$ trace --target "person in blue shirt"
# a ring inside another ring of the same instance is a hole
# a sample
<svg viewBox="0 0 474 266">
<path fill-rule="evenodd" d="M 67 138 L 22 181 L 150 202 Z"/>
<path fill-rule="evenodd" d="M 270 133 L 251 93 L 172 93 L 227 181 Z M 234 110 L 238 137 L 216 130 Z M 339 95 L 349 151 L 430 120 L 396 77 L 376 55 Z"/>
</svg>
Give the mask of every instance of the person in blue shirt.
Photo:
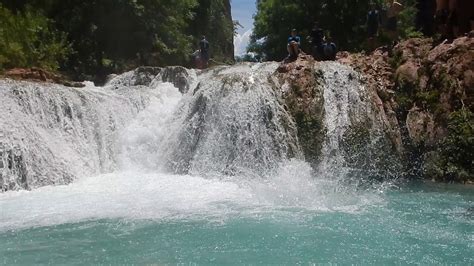
<svg viewBox="0 0 474 266">
<path fill-rule="evenodd" d="M 291 31 L 291 35 L 288 39 L 287 45 L 287 49 L 289 54 L 289 58 L 292 59 L 296 59 L 298 56 L 300 50 L 301 40 L 301 39 L 298 35 L 297 37 L 297 33 L 296 29 L 294 29 Z"/>
</svg>

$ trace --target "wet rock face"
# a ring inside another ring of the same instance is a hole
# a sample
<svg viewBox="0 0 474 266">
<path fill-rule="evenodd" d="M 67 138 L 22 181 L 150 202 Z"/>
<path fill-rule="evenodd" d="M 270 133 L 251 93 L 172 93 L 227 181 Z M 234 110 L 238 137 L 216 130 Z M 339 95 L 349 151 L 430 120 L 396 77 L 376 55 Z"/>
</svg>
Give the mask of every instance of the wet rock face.
<svg viewBox="0 0 474 266">
<path fill-rule="evenodd" d="M 397 105 L 394 98 L 395 94 L 393 76 L 394 72 L 389 60 L 388 51 L 382 48 L 376 50 L 369 56 L 358 54 L 350 54 L 346 52 L 339 53 L 337 61 L 343 64 L 349 65 L 362 75 L 361 80 L 367 88 L 371 96 L 371 100 L 374 104 L 381 118 L 384 122 L 385 134 L 390 141 L 394 150 L 401 156 L 405 150 L 402 141 L 402 135 L 396 112 L 395 112 Z"/>
<path fill-rule="evenodd" d="M 163 68 L 155 67 L 149 67 L 143 66 L 145 67 L 140 67 L 136 69 L 132 72 L 134 72 L 135 79 L 134 79 L 132 84 L 129 85 L 133 86 L 149 86 L 152 81 L 154 80 L 157 75 L 161 73 L 162 69 Z"/>
<path fill-rule="evenodd" d="M 116 86 L 146 86 L 144 87 L 152 86 L 154 82 L 167 82 L 171 83 L 179 89 L 181 93 L 186 93 L 190 88 L 190 81 L 192 78 L 191 71 L 183 67 L 179 66 L 166 67 L 162 68 L 158 67 L 152 67 L 144 66 L 118 76 L 111 77 L 111 78 L 107 85 Z"/>
<path fill-rule="evenodd" d="M 290 116 L 281 103 L 278 94 L 273 90 L 276 85 L 272 80 L 272 74 L 276 67 L 275 63 L 256 65 L 240 65 L 218 69 L 210 70 L 200 78 L 200 83 L 190 92 L 182 103 L 183 107 L 177 119 L 179 125 L 171 138 L 171 148 L 166 156 L 169 170 L 183 174 L 197 174 L 201 175 L 224 174 L 230 176 L 235 175 L 260 178 L 269 174 L 280 163 L 284 160 L 292 158 L 302 158 L 294 124 Z"/>
<path fill-rule="evenodd" d="M 309 56 L 301 54 L 296 61 L 282 63 L 275 74 L 278 78 L 280 84 L 279 91 L 287 109 L 293 117 L 296 123 L 298 131 L 298 139 L 301 145 L 307 161 L 324 174 L 336 175 L 331 178 L 353 179 L 359 182 L 395 178 L 400 177 L 400 156 L 392 139 L 396 140 L 396 133 L 391 131 L 390 123 L 383 107 L 383 103 L 378 96 L 376 90 L 386 89 L 381 86 L 367 86 L 365 78 L 351 68 L 335 62 L 316 62 Z M 387 92 L 387 99 L 391 94 Z"/>
<path fill-rule="evenodd" d="M 179 90 L 182 94 L 187 93 L 190 88 L 189 79 L 190 75 L 187 69 L 183 67 L 177 66 L 173 67 L 168 67 L 163 69 L 161 73 L 161 78 L 163 82 L 168 82 L 172 83 L 175 87 L 179 88 Z"/>
<path fill-rule="evenodd" d="M 443 175 L 455 167 L 444 165 L 436 165 L 435 161 L 439 162 L 444 160 L 439 149 L 448 142 L 448 126 L 453 123 L 451 118 L 453 113 L 474 111 L 474 88 L 473 84 L 474 54 L 474 39 L 470 37 L 463 37 L 455 40 L 451 43 L 444 42 L 436 46 L 431 39 L 410 39 L 400 43 L 389 53 L 380 48 L 368 56 L 344 53 L 339 53 L 339 61 L 352 66 L 365 76 L 369 87 L 376 87 L 378 98 L 374 100 L 383 106 L 389 131 L 394 144 L 406 159 L 407 172 L 416 172 L 414 168 L 425 169 L 425 178 L 444 179 Z M 412 166 L 408 161 L 419 160 L 419 164 Z M 446 151 L 457 147 L 444 147 Z M 434 172 L 428 168 L 439 169 Z"/>
<path fill-rule="evenodd" d="M 277 75 L 280 85 L 280 90 L 285 103 L 285 107 L 295 120 L 298 131 L 298 138 L 301 144 L 306 160 L 316 163 L 321 159 L 321 154 L 322 144 L 324 140 L 325 130 L 323 123 L 324 114 L 323 91 L 319 83 L 323 74 L 314 67 L 316 63 L 312 57 L 308 55 L 301 54 L 296 61 L 280 65 L 277 70 Z"/>
</svg>

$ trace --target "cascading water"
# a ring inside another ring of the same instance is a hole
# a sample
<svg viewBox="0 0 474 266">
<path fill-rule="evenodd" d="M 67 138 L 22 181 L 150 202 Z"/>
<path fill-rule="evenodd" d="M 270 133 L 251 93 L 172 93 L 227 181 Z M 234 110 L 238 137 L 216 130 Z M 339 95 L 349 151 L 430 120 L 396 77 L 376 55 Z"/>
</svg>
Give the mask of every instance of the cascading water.
<svg viewBox="0 0 474 266">
<path fill-rule="evenodd" d="M 372 99 L 372 93 L 362 84 L 360 74 L 356 72 L 350 67 L 333 62 L 323 62 L 320 67 L 323 73 L 324 121 L 326 132 L 325 138 L 322 148 L 322 159 L 318 171 L 345 180 L 350 179 L 357 182 L 365 180 L 371 181 L 378 178 L 388 180 L 400 176 L 400 165 L 399 158 L 393 154 L 390 142 L 386 135 L 386 127 L 384 121 Z"/>
<path fill-rule="evenodd" d="M 249 197 L 257 200 L 250 205 L 272 204 L 313 206 L 316 202 L 326 202 L 316 208 L 338 208 L 339 204 L 326 196 L 337 190 L 337 184 L 323 175 L 317 178 L 313 177 L 313 171 L 304 160 L 297 136 L 295 123 L 285 108 L 281 99 L 278 80 L 273 76 L 279 64 L 274 63 L 254 64 L 247 64 L 213 69 L 196 74 L 181 68 L 173 69 L 142 68 L 115 77 L 103 88 L 88 87 L 83 89 L 72 89 L 56 86 L 40 85 L 22 82 L 11 82 L 12 86 L 3 85 L 7 101 L 15 112 L 11 117 L 22 117 L 26 124 L 16 124 L 13 119 L 7 121 L 12 130 L 6 143 L 13 145 L 14 132 L 20 132 L 22 125 L 45 138 L 38 141 L 29 137 L 30 146 L 23 145 L 21 162 L 28 166 L 26 187 L 32 188 L 52 184 L 69 183 L 74 180 L 72 186 L 94 191 L 105 189 L 104 194 L 114 194 L 120 206 L 125 204 L 121 195 L 108 190 L 123 182 L 132 189 L 145 190 L 142 180 L 149 180 L 151 187 L 150 193 L 157 194 L 164 181 L 169 182 L 170 174 L 178 174 L 177 180 L 183 179 L 185 174 L 200 178 L 189 177 L 189 182 L 214 182 L 199 179 L 226 180 L 220 189 L 232 191 L 238 201 L 248 203 Z M 22 176 L 11 170 L 19 168 L 7 161 L 3 171 L 4 184 L 23 184 Z M 93 175 L 115 171 L 115 182 L 106 177 L 112 184 L 103 184 L 101 178 Z M 30 94 L 19 103 L 15 91 L 20 89 Z M 330 128 L 335 123 L 341 123 L 328 118 L 327 126 L 332 134 L 343 134 Z M 331 105 L 345 102 L 328 97 L 326 107 L 332 109 Z M 114 210 L 112 206 L 104 207 L 92 196 L 89 204 Z M 337 149 L 337 141 L 328 138 L 326 147 Z M 43 175 L 36 174 L 35 169 L 45 169 Z M 134 181 L 122 179 L 126 176 L 135 176 Z M 343 115 L 349 110 L 341 109 L 336 114 Z M 55 167 L 56 160 L 62 163 L 62 167 Z M 89 187 L 97 181 L 97 188 Z M 216 197 L 217 202 L 226 198 Z M 113 215 L 125 215 L 119 211 Z M 51 105 L 53 100 L 59 103 Z M 59 179 L 66 176 L 70 179 Z"/>
<path fill-rule="evenodd" d="M 12 190 L 20 188 L 26 188 L 31 189 L 46 185 L 70 183 L 76 176 L 85 176 L 115 170 L 114 147 L 115 132 L 124 126 L 141 110 L 146 106 L 151 96 L 151 92 L 138 89 L 133 91 L 128 89 L 121 88 L 114 91 L 89 86 L 83 89 L 69 88 L 57 85 L 41 84 L 11 81 L 0 81 L 0 96 L 2 117 L 0 121 L 0 186 L 2 190 Z"/>
<path fill-rule="evenodd" d="M 32 189 L 0 193 L 0 254 L 4 263 L 153 263 L 275 263 L 285 264 L 331 262 L 391 263 L 394 258 L 404 258 L 402 262 L 446 262 L 440 253 L 461 263 L 473 262 L 458 255 L 471 250 L 465 235 L 466 220 L 456 216 L 472 202 L 454 194 L 449 200 L 462 205 L 461 209 L 442 209 L 450 219 L 443 219 L 455 225 L 442 235 L 438 234 L 443 228 L 429 210 L 420 212 L 424 194 L 416 193 L 410 198 L 387 192 L 383 184 L 376 190 L 355 189 L 341 180 L 378 167 L 377 156 L 372 150 L 384 143 L 383 124 L 356 72 L 336 63 L 323 63 L 315 67 L 323 72 L 321 86 L 324 98 L 324 126 L 326 130 L 319 168 L 313 169 L 305 162 L 295 122 L 289 113 L 281 95 L 283 89 L 275 75 L 278 63 L 262 63 L 222 67 L 197 72 L 180 68 L 141 68 L 113 78 L 105 87 L 67 88 L 63 86 L 0 80 L 1 112 L 8 115 L 0 120 L 2 150 L 0 167 L 2 190 Z M 428 249 L 425 243 L 458 245 L 459 250 L 446 253 Z M 429 201 L 439 205 L 440 196 L 433 192 Z M 405 252 L 414 239 L 417 244 L 410 255 Z M 427 215 L 426 223 L 416 223 Z M 351 145 L 361 140 L 364 146 Z M 353 134 L 362 127 L 362 134 Z"/>
<path fill-rule="evenodd" d="M 348 67 L 335 63 L 324 63 L 323 69 L 324 77 L 324 88 L 323 92 L 325 117 L 324 118 L 324 123 L 326 131 L 326 138 L 323 144 L 321 170 L 328 172 L 332 172 L 338 169 L 342 171 L 346 165 L 342 148 L 342 143 L 348 130 L 352 123 L 352 119 L 360 120 L 366 117 L 371 110 L 363 97 L 364 93 L 364 88 L 359 82 L 358 74 Z"/>
<path fill-rule="evenodd" d="M 237 68 L 212 70 L 206 74 L 197 87 L 186 96 L 179 110 L 180 114 L 176 119 L 179 125 L 169 136 L 166 150 L 161 153 L 166 154 L 168 167 L 176 172 L 180 173 L 228 175 L 263 176 L 285 159 L 303 157 L 298 146 L 294 123 L 282 106 L 274 89 L 275 84 L 269 78 L 276 68 L 276 63 L 251 66 L 243 65 Z"/>
</svg>

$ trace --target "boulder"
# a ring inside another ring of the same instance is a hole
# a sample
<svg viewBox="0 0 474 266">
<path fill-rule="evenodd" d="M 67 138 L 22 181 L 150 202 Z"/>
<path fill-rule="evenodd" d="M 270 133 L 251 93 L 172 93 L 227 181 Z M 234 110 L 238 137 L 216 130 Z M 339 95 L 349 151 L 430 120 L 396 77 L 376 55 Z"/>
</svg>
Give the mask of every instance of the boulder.
<svg viewBox="0 0 474 266">
<path fill-rule="evenodd" d="M 4 76 L 16 80 L 24 80 L 45 82 L 61 84 L 68 87 L 73 87 L 80 88 L 85 86 L 84 83 L 71 81 L 61 75 L 39 68 L 32 67 L 34 68 L 15 68 L 8 70 L 4 73 Z"/>
<path fill-rule="evenodd" d="M 419 65 L 417 65 L 412 61 L 408 61 L 396 69 L 395 75 L 397 80 L 400 81 L 414 85 L 417 85 L 419 77 L 418 74 Z"/>
<path fill-rule="evenodd" d="M 433 117 L 433 115 L 428 112 L 424 111 L 417 107 L 413 107 L 408 113 L 406 120 L 406 125 L 408 132 L 410 138 L 414 144 L 419 145 L 423 145 L 427 142 L 430 144 L 435 144 L 430 142 L 434 139 L 435 134 L 434 129 L 435 123 Z"/>
</svg>

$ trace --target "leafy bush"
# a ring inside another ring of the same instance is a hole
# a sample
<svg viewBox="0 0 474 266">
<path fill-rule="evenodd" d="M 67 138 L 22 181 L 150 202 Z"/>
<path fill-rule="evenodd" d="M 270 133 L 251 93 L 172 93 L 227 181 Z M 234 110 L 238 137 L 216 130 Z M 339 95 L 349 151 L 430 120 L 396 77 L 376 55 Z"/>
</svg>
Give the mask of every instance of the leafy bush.
<svg viewBox="0 0 474 266">
<path fill-rule="evenodd" d="M 427 173 L 433 175 L 433 178 L 442 181 L 452 181 L 463 182 L 469 180 L 474 180 L 474 148 L 474 114 L 467 109 L 463 109 L 450 113 L 448 121 L 448 134 L 441 142 L 439 148 L 427 166 Z"/>
<path fill-rule="evenodd" d="M 417 38 L 424 37 L 422 33 L 416 29 L 415 22 L 417 10 L 415 6 L 416 5 L 416 1 L 411 0 L 407 0 L 405 4 L 405 6 L 402 12 L 400 12 L 399 17 L 399 30 L 400 38 L 403 39 L 413 38 Z"/>
<path fill-rule="evenodd" d="M 474 179 L 474 167 L 473 163 L 474 153 L 474 114 L 465 108 L 452 113 L 449 118 L 448 125 L 448 135 L 444 140 L 441 146 L 443 156 L 446 160 L 446 164 L 447 168 L 455 168 L 457 171 L 456 178 L 463 180 L 470 178 L 470 179 Z"/>
<path fill-rule="evenodd" d="M 29 8 L 22 12 L 15 14 L 0 5 L 0 69 L 19 67 L 30 67 L 34 66 L 44 68 L 50 70 L 56 70 L 71 52 L 70 45 L 67 43 L 65 34 L 58 31 L 53 28 L 50 21 L 40 13 L 34 12 Z"/>
</svg>

